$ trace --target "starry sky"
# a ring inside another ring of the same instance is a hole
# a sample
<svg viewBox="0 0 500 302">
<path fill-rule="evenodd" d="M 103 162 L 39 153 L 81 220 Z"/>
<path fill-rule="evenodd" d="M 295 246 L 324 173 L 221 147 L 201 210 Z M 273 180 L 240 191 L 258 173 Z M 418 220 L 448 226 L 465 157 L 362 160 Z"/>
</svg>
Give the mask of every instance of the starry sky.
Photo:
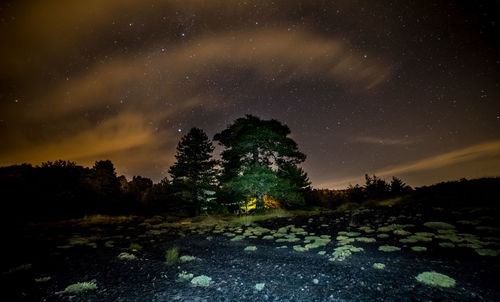
<svg viewBox="0 0 500 302">
<path fill-rule="evenodd" d="M 178 141 L 191 127 L 203 128 L 211 138 L 238 117 L 251 113 L 265 119 L 278 119 L 290 127 L 293 138 L 308 157 L 303 166 L 316 188 L 340 188 L 363 182 L 364 173 L 376 174 L 384 178 L 397 175 L 410 185 L 416 186 L 454 179 L 500 175 L 500 42 L 496 20 L 500 5 L 498 1 L 367 1 L 345 0 L 334 1 L 130 0 L 90 0 L 82 1 L 35 0 L 31 1 L 3 1 L 0 6 L 0 166 L 25 163 L 38 164 L 47 160 L 67 159 L 89 167 L 98 159 L 112 159 L 119 174 L 145 176 L 157 181 L 167 176 Z"/>
</svg>

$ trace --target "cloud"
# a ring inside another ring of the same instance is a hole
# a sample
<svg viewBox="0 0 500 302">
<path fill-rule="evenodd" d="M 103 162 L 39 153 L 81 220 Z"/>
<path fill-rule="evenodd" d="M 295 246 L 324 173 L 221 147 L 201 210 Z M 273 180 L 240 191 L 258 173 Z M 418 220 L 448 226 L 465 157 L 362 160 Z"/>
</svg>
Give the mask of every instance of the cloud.
<svg viewBox="0 0 500 302">
<path fill-rule="evenodd" d="M 327 39 L 307 31 L 289 32 L 275 29 L 261 31 L 231 32 L 212 37 L 202 37 L 184 45 L 177 45 L 164 52 L 160 45 L 133 58 L 125 56 L 115 58 L 108 62 L 97 64 L 87 72 L 68 81 L 61 82 L 59 87 L 42 98 L 43 106 L 33 107 L 30 117 L 35 118 L 39 116 L 44 119 L 48 117 L 101 108 L 112 103 L 123 101 L 133 108 L 137 108 L 143 111 L 152 105 L 164 102 L 176 105 L 172 110 L 163 110 L 163 116 L 167 116 L 173 111 L 188 110 L 207 100 L 199 95 L 206 96 L 213 103 L 220 99 L 216 90 L 208 87 L 204 83 L 217 78 L 217 71 L 237 67 L 240 71 L 247 70 L 259 75 L 254 81 L 263 80 L 271 81 L 278 85 L 282 85 L 291 81 L 299 81 L 303 78 L 313 76 L 354 87 L 361 90 L 374 88 L 388 79 L 392 71 L 392 67 L 377 60 L 364 59 L 362 54 L 349 49 L 348 44 L 335 39 Z M 159 113 L 156 106 L 152 111 Z"/>
<path fill-rule="evenodd" d="M 500 139 L 475 145 L 469 147 L 425 158 L 415 162 L 387 168 L 376 172 L 377 175 L 384 176 L 389 176 L 412 172 L 428 170 L 432 170 L 452 165 L 473 161 L 480 158 L 489 157 L 495 157 L 496 161 L 500 155 Z"/>
<path fill-rule="evenodd" d="M 353 141 L 355 142 L 371 144 L 390 145 L 409 145 L 418 143 L 423 141 L 421 139 L 395 138 L 385 138 L 370 136 L 358 136 L 360 137 L 356 137 Z"/>
<path fill-rule="evenodd" d="M 0 165 L 16 164 L 26 162 L 37 164 L 47 160 L 64 159 L 73 160 L 77 161 L 84 158 L 91 157 L 98 159 L 101 155 L 119 152 L 148 144 L 154 141 L 154 134 L 141 115 L 130 113 L 122 113 L 114 117 L 106 120 L 97 126 L 86 129 L 61 139 L 51 140 L 39 143 L 20 137 L 17 139 L 25 141 L 17 143 L 23 148 L 9 150 L 9 152 L 2 155 Z"/>
<path fill-rule="evenodd" d="M 500 160 L 500 140 L 495 140 L 478 144 L 452 151 L 428 157 L 412 162 L 382 169 L 374 171 L 373 174 L 381 177 L 398 176 L 410 173 L 419 172 L 425 172 L 430 173 L 434 170 L 443 168 L 468 162 L 472 162 L 481 159 L 485 159 L 491 163 L 496 163 L 497 165 Z M 318 187 L 328 187 L 343 188 L 350 184 L 360 184 L 364 182 L 364 178 L 361 176 L 342 179 L 333 179 L 329 181 L 323 181 Z"/>
</svg>

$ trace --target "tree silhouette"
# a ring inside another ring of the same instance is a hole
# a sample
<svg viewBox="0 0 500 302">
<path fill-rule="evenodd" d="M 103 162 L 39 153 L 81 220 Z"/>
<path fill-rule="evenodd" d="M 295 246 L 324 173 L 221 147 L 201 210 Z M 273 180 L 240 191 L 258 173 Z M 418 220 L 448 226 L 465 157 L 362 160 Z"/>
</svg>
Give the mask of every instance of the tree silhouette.
<svg viewBox="0 0 500 302">
<path fill-rule="evenodd" d="M 169 170 L 172 180 L 173 189 L 175 196 L 183 202 L 197 215 L 201 210 L 206 208 L 207 199 L 207 195 L 214 190 L 216 179 L 216 173 L 215 166 L 218 162 L 212 158 L 213 145 L 203 130 L 196 128 L 192 128 L 186 135 L 182 137 L 177 147 L 177 151 L 175 157 L 177 161 Z"/>
<path fill-rule="evenodd" d="M 257 197 L 256 206 L 258 210 L 264 208 L 264 195 L 279 198 L 282 203 L 295 203 L 302 202 L 303 198 L 297 198 L 299 191 L 303 188 L 308 187 L 307 175 L 301 169 L 297 168 L 297 164 L 302 163 L 306 157 L 303 153 L 299 152 L 296 142 L 289 138 L 290 128 L 276 120 L 262 120 L 256 116 L 246 115 L 246 117 L 238 119 L 224 130 L 213 137 L 218 143 L 226 148 L 221 154 L 223 171 L 220 180 L 224 191 L 231 193 L 233 198 L 246 199 L 247 195 Z M 275 167 L 276 171 L 271 168 Z M 243 186 L 239 187 L 235 184 Z"/>
<path fill-rule="evenodd" d="M 367 174 L 365 174 L 365 185 L 364 189 L 368 199 L 378 199 L 387 197 L 389 194 L 389 186 L 386 181 L 374 175 L 371 177 Z"/>
<path fill-rule="evenodd" d="M 412 189 L 411 187 L 406 184 L 400 179 L 394 176 L 393 175 L 390 185 L 390 191 L 393 196 L 398 196 L 409 193 Z"/>
</svg>

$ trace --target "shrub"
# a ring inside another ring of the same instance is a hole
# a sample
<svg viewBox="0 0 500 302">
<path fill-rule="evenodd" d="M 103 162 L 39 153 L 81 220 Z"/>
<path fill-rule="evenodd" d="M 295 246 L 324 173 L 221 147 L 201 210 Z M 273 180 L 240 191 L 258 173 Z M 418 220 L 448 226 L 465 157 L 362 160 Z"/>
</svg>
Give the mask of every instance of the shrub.
<svg viewBox="0 0 500 302">
<path fill-rule="evenodd" d="M 136 258 L 136 256 L 135 255 L 124 252 L 123 252 L 119 254 L 118 257 L 121 260 L 135 260 Z"/>
<path fill-rule="evenodd" d="M 168 249 L 165 256 L 167 264 L 174 264 L 178 261 L 179 257 L 178 249 L 177 247 L 173 247 L 173 248 Z"/>
<path fill-rule="evenodd" d="M 253 251 L 257 250 L 257 247 L 255 246 L 248 246 L 243 250 L 246 251 Z"/>
<path fill-rule="evenodd" d="M 374 263 L 373 266 L 373 268 L 378 269 L 384 269 L 386 265 L 382 263 Z"/>
</svg>

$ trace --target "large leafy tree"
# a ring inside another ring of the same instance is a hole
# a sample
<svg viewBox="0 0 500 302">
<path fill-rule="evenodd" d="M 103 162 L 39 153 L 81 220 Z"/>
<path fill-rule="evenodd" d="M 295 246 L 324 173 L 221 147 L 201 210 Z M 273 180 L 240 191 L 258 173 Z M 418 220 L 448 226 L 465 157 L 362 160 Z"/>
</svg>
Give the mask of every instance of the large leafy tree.
<svg viewBox="0 0 500 302">
<path fill-rule="evenodd" d="M 217 161 L 211 158 L 214 147 L 212 143 L 208 138 L 204 131 L 198 128 L 192 128 L 186 135 L 182 137 L 177 147 L 177 151 L 175 157 L 177 161 L 169 170 L 172 180 L 173 191 L 177 198 L 187 205 L 191 209 L 195 215 L 207 208 L 207 202 L 211 200 L 211 196 L 216 182 L 216 167 Z"/>
<path fill-rule="evenodd" d="M 224 130 L 213 137 L 218 143 L 226 148 L 221 154 L 223 170 L 220 179 L 223 190 L 233 193 L 233 197 L 242 199 L 246 196 L 252 196 L 257 198 L 257 209 L 262 209 L 264 205 L 264 194 L 275 198 L 285 203 L 299 203 L 303 201 L 300 195 L 302 189 L 309 186 L 306 173 L 296 166 L 303 162 L 306 156 L 298 150 L 296 142 L 289 138 L 290 130 L 287 126 L 276 120 L 264 120 L 252 115 L 246 115 L 246 117 L 238 119 Z"/>
</svg>

